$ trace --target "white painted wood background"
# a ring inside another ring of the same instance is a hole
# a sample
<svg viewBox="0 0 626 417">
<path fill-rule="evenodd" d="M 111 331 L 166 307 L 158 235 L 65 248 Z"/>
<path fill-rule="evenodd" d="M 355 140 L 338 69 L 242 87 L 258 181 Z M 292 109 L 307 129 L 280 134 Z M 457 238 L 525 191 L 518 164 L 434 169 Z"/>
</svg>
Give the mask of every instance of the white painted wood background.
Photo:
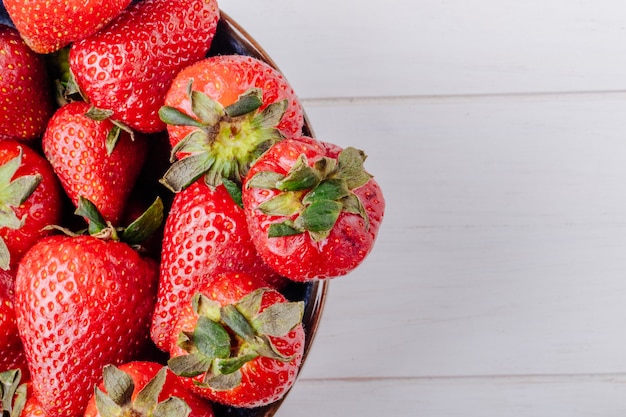
<svg viewBox="0 0 626 417">
<path fill-rule="evenodd" d="M 300 378 L 277 415 L 282 417 L 347 416 L 613 417 L 626 415 L 626 4 L 621 0 L 390 0 L 384 1 L 221 0 L 220 7 L 239 23 L 269 52 L 300 95 L 318 138 L 359 147 L 370 155 L 365 166 L 378 178 L 387 199 L 386 217 L 374 252 L 355 273 L 332 282 L 320 330 Z"/>
</svg>

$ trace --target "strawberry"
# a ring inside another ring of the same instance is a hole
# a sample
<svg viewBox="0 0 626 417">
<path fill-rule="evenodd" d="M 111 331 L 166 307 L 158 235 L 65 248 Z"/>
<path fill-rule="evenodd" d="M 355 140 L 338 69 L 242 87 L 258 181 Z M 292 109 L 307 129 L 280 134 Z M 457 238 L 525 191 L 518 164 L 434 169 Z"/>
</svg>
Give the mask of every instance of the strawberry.
<svg viewBox="0 0 626 417">
<path fill-rule="evenodd" d="M 42 54 L 54 52 L 71 43 L 94 33 L 109 22 L 128 6 L 131 0 L 3 0 L 6 10 L 25 41 L 33 51 Z"/>
<path fill-rule="evenodd" d="M 166 173 L 165 184 L 177 192 L 205 173 L 209 184 L 217 185 L 223 176 L 239 183 L 254 159 L 282 137 L 301 134 L 304 121 L 303 109 L 294 91 L 282 74 L 268 64 L 252 57 L 237 55 L 221 55 L 208 58 L 182 70 L 174 80 L 165 100 L 165 105 L 160 111 L 161 119 L 166 122 L 174 157 L 181 159 Z"/>
<path fill-rule="evenodd" d="M 28 47 L 14 28 L 0 24 L 0 141 L 9 138 L 27 141 L 31 141 L 41 136 L 48 120 L 54 111 L 54 98 L 46 70 L 44 58 L 36 54 Z"/>
<path fill-rule="evenodd" d="M 280 141 L 255 162 L 244 182 L 242 198 L 251 236 L 257 250 L 266 263 L 281 274 L 295 281 L 304 281 L 342 276 L 356 268 L 371 251 L 384 215 L 385 202 L 379 185 L 363 168 L 365 153 L 354 148 L 341 149 L 337 146 L 304 137 Z"/>
<path fill-rule="evenodd" d="M 277 291 L 264 287 L 264 282 L 244 273 L 229 273 L 220 276 L 199 291 L 181 312 L 171 342 L 169 368 L 181 378 L 182 383 L 198 394 L 214 401 L 231 406 L 247 408 L 263 406 L 280 400 L 295 382 L 303 355 L 305 337 L 302 324 L 303 302 L 289 302 Z"/>
<path fill-rule="evenodd" d="M 47 226 L 59 223 L 62 215 L 62 191 L 55 176 L 52 168 L 46 159 L 28 146 L 14 140 L 0 141 L 0 270 L 10 270 L 14 273 L 18 262 L 27 249 L 39 239 L 50 232 L 43 229 Z"/>
<path fill-rule="evenodd" d="M 16 322 L 16 317 L 14 306 L 13 277 L 6 271 L 0 270 L 0 372 L 16 369 L 20 369 L 23 375 L 28 376 L 28 369 L 23 347 L 22 343 L 20 339 Z"/>
<path fill-rule="evenodd" d="M 155 362 L 141 361 L 134 361 L 119 366 L 107 365 L 103 371 L 103 381 L 99 385 L 94 396 L 90 399 L 84 417 L 109 417 L 123 415 L 138 417 L 146 417 L 158 415 L 172 417 L 179 416 L 200 417 L 214 417 L 214 412 L 211 403 L 187 390 L 180 385 L 175 374 L 161 364 Z"/>
<path fill-rule="evenodd" d="M 155 300 L 159 266 L 153 260 L 144 258 L 120 239 L 136 240 L 133 231 L 139 231 L 140 235 L 154 228 L 160 217 L 159 205 L 155 204 L 155 223 L 148 226 L 142 221 L 151 220 L 148 215 L 122 231 L 108 225 L 87 200 L 82 199 L 76 214 L 89 217 L 91 235 L 55 235 L 41 239 L 22 257 L 16 277 L 15 302 L 18 330 L 24 346 L 35 394 L 47 413 L 56 417 L 81 415 L 84 410 L 105 365 L 122 363 L 132 360 L 144 351 L 149 341 L 149 324 Z"/>
<path fill-rule="evenodd" d="M 168 350 L 167 341 L 171 334 L 179 310 L 187 303 L 200 287 L 214 278 L 217 274 L 228 271 L 242 271 L 275 282 L 276 273 L 265 265 L 258 255 L 250 237 L 242 208 L 237 205 L 223 184 L 215 188 L 209 187 L 203 180 L 198 180 L 189 187 L 176 194 L 165 224 L 164 237 L 162 245 L 158 296 L 151 328 L 152 339 L 161 350 Z"/>
<path fill-rule="evenodd" d="M 43 150 L 67 194 L 76 206 L 81 196 L 93 202 L 106 219 L 116 224 L 122 215 L 131 191 L 140 172 L 147 150 L 146 138 L 140 134 L 132 136 L 109 119 L 107 114 L 102 115 L 91 110 L 89 104 L 80 101 L 70 103 L 60 108 L 51 119 L 42 141 Z"/>
<path fill-rule="evenodd" d="M 73 44 L 70 50 L 70 68 L 81 91 L 95 107 L 113 111 L 113 118 L 138 131 L 149 133 L 164 130 L 165 126 L 159 119 L 158 110 L 163 104 L 165 94 L 177 72 L 186 66 L 205 57 L 217 28 L 219 9 L 215 0 L 181 0 L 173 2 L 168 0 L 144 0 L 130 6 L 108 26 L 94 35 Z"/>
</svg>

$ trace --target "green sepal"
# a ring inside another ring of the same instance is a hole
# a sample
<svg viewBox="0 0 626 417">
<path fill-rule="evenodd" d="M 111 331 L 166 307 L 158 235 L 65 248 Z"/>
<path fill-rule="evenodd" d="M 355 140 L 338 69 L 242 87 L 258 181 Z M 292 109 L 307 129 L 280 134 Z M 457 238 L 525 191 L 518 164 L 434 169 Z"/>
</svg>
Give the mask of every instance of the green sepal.
<svg viewBox="0 0 626 417">
<path fill-rule="evenodd" d="M 302 322 L 304 311 L 304 302 L 300 301 L 298 302 L 290 302 L 273 304 L 265 309 L 252 320 L 251 324 L 257 333 L 271 336 L 282 337 L 286 335 Z"/>
<path fill-rule="evenodd" d="M 235 203 L 241 208 L 243 208 L 242 188 L 240 184 L 225 177 L 222 177 L 222 183 L 229 194 Z"/>
<path fill-rule="evenodd" d="M 158 112 L 160 119 L 165 123 L 169 125 L 184 126 L 201 127 L 205 127 L 202 123 L 192 117 L 181 111 L 173 107 L 169 106 L 162 106 Z"/>
<path fill-rule="evenodd" d="M 301 200 L 301 194 L 294 192 L 285 192 L 276 195 L 257 206 L 258 210 L 267 215 L 276 216 L 284 216 L 289 217 L 302 211 L 304 207 Z"/>
<path fill-rule="evenodd" d="M 215 157 L 208 153 L 197 153 L 184 158 L 173 163 L 160 181 L 164 185 L 173 192 L 177 193 L 181 191 L 198 179 L 210 169 L 215 162 Z"/>
<path fill-rule="evenodd" d="M 209 135 L 204 129 L 196 129 L 187 134 L 182 140 L 175 144 L 171 151 L 170 159 L 170 163 L 174 163 L 177 159 L 177 154 L 180 152 L 189 154 L 206 152 L 206 147 L 209 143 Z"/>
<path fill-rule="evenodd" d="M 164 218 L 164 206 L 160 197 L 157 197 L 147 210 L 123 230 L 120 235 L 121 240 L 131 245 L 139 244 L 145 241 L 149 237 L 162 225 Z"/>
<path fill-rule="evenodd" d="M 9 270 L 10 266 L 10 261 L 11 257 L 10 252 L 6 243 L 2 237 L 0 237 L 0 269 L 7 270 Z"/>
<path fill-rule="evenodd" d="M 91 236 L 96 235 L 100 233 L 109 227 L 109 225 L 99 211 L 95 205 L 89 200 L 83 196 L 79 196 L 78 201 L 77 207 L 74 214 L 84 217 L 89 223 L 88 227 L 88 231 Z"/>
<path fill-rule="evenodd" d="M 279 181 L 277 181 L 275 188 L 282 191 L 297 191 L 306 190 L 315 187 L 322 180 L 321 176 L 317 170 L 309 166 L 305 155 L 300 155 L 292 168 L 286 177 Z"/>
<path fill-rule="evenodd" d="M 223 321 L 233 332 L 246 341 L 252 341 L 255 336 L 255 332 L 250 323 L 242 313 L 233 305 L 228 305 L 221 308 L 221 317 Z"/>
<path fill-rule="evenodd" d="M 222 117 L 227 113 L 222 105 L 205 94 L 197 91 L 190 91 L 190 98 L 192 111 L 198 118 L 201 122 L 201 126 L 213 126 L 217 125 Z"/>
<path fill-rule="evenodd" d="M 112 365 L 106 365 L 103 369 L 103 383 L 106 390 L 107 394 L 114 403 L 121 407 L 122 407 L 130 403 L 135 386 L 133 380 L 127 373 Z"/>
<path fill-rule="evenodd" d="M 92 106 L 91 106 L 85 114 L 85 116 L 92 120 L 97 121 L 103 121 L 108 119 L 115 113 L 111 110 L 106 109 L 102 109 Z"/>
<path fill-rule="evenodd" d="M 262 90 L 257 88 L 252 88 L 240 96 L 236 102 L 224 108 L 225 113 L 232 118 L 239 117 L 254 112 L 263 104 L 262 97 Z"/>
<path fill-rule="evenodd" d="M 231 341 L 228 333 L 221 324 L 203 316 L 200 316 L 193 333 L 193 341 L 195 346 L 201 354 L 208 358 L 227 358 L 230 354 Z"/>
<path fill-rule="evenodd" d="M 279 223 L 273 223 L 269 226 L 268 231 L 268 237 L 272 238 L 277 237 L 291 236 L 301 234 L 305 232 L 305 229 L 297 228 L 293 221 L 287 220 Z"/>
<path fill-rule="evenodd" d="M 266 291 L 263 287 L 248 294 L 238 301 L 236 305 L 237 310 L 247 319 L 250 321 L 257 315 L 261 307 L 263 296 Z"/>
<path fill-rule="evenodd" d="M 122 412 L 122 407 L 116 403 L 105 393 L 96 386 L 94 390 L 95 401 L 96 407 L 100 416 L 120 416 Z"/>
<path fill-rule="evenodd" d="M 285 176 L 279 173 L 270 171 L 262 171 L 257 173 L 248 180 L 246 184 L 246 188 L 277 189 L 276 184 L 285 178 Z"/>
<path fill-rule="evenodd" d="M 207 318 L 216 322 L 219 322 L 221 318 L 221 306 L 220 304 L 201 293 L 196 293 L 192 298 L 192 307 L 194 312 L 199 316 L 203 316 Z"/>
<path fill-rule="evenodd" d="M 193 353 L 185 355 L 171 357 L 168 361 L 168 368 L 177 375 L 184 377 L 195 377 L 204 373 L 208 372 L 211 367 L 213 359 L 204 357 L 204 356 L 198 353 Z"/>
<path fill-rule="evenodd" d="M 329 200 L 316 200 L 306 207 L 294 222 L 296 228 L 303 229 L 312 232 L 323 232 L 330 231 L 335 224 L 342 210 L 342 204 L 338 202 Z"/>
<path fill-rule="evenodd" d="M 234 372 L 229 374 L 219 374 L 211 377 L 207 379 L 202 383 L 195 384 L 201 387 L 205 386 L 210 388 L 216 391 L 227 391 L 237 387 L 241 384 L 242 377 L 241 372 L 238 370 Z"/>
<path fill-rule="evenodd" d="M 163 389 L 167 375 L 167 368 L 163 366 L 157 373 L 138 393 L 135 399 L 133 408 L 147 416 L 153 411 L 159 402 L 159 396 Z"/>
<path fill-rule="evenodd" d="M 288 107 L 288 101 L 285 99 L 278 102 L 273 103 L 269 105 L 255 117 L 255 121 L 258 126 L 265 129 L 274 129 L 280 122 L 282 118 Z"/>
<path fill-rule="evenodd" d="M 26 402 L 27 387 L 25 383 L 20 384 L 22 375 L 20 368 L 11 370 L 0 372 L 0 397 L 2 401 L 1 406 L 2 417 L 19 417 L 21 414 Z"/>
<path fill-rule="evenodd" d="M 321 182 L 307 194 L 302 200 L 304 205 L 311 204 L 317 201 L 327 200 L 338 201 L 346 197 L 351 194 L 350 189 L 349 189 L 345 180 L 333 178 L 334 179 L 328 179 Z"/>
<path fill-rule="evenodd" d="M 247 363 L 259 357 L 259 353 L 254 352 L 234 357 L 221 359 L 222 358 L 217 358 L 214 362 L 214 366 L 216 370 L 219 374 L 231 374 L 237 371 Z"/>
<path fill-rule="evenodd" d="M 346 147 L 339 155 L 337 173 L 334 177 L 346 180 L 348 188 L 352 190 L 366 184 L 372 177 L 372 176 L 364 170 L 364 162 L 367 157 L 363 151 L 352 147 Z"/>
<path fill-rule="evenodd" d="M 158 403 L 153 412 L 151 417 L 188 417 L 191 413 L 191 409 L 187 403 L 183 400 L 177 397 L 169 397 L 168 399 L 162 402 Z"/>
</svg>

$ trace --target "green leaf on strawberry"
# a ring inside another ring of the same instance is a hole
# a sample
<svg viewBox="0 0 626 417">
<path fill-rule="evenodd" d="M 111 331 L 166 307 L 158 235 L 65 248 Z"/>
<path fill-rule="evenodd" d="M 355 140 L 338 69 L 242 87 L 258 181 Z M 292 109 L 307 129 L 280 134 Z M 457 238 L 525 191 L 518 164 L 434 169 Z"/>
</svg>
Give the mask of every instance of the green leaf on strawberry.
<svg viewBox="0 0 626 417">
<path fill-rule="evenodd" d="M 19 369 L 0 372 L 0 393 L 2 417 L 19 417 L 21 414 L 26 402 L 27 388 L 25 383 L 20 384 L 22 374 Z"/>
<path fill-rule="evenodd" d="M 4 227 L 12 229 L 19 229 L 24 223 L 24 218 L 18 218 L 14 209 L 24 203 L 40 183 L 43 178 L 40 174 L 26 175 L 15 178 L 14 177 L 18 169 L 22 164 L 23 149 L 19 148 L 19 155 L 0 166 L 0 228 Z M 10 253 L 6 243 L 0 236 L 0 269 L 8 270 L 10 263 Z"/>
</svg>

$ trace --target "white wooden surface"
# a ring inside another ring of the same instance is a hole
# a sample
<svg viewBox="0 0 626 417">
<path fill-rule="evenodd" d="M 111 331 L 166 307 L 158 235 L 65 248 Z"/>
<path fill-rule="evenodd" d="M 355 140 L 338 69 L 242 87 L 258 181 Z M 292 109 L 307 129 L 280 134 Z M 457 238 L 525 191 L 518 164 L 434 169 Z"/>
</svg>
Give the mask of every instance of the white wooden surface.
<svg viewBox="0 0 626 417">
<path fill-rule="evenodd" d="M 621 0 L 340 0 L 273 0 L 269 1 L 221 0 L 220 6 L 265 47 L 301 96 L 318 138 L 360 147 L 370 155 L 366 165 L 382 185 L 387 201 L 386 217 L 375 250 L 357 272 L 332 282 L 322 324 L 302 375 L 277 415 L 285 417 L 338 416 L 502 417 L 517 416 L 624 416 L 626 410 L 626 4 Z"/>
</svg>

